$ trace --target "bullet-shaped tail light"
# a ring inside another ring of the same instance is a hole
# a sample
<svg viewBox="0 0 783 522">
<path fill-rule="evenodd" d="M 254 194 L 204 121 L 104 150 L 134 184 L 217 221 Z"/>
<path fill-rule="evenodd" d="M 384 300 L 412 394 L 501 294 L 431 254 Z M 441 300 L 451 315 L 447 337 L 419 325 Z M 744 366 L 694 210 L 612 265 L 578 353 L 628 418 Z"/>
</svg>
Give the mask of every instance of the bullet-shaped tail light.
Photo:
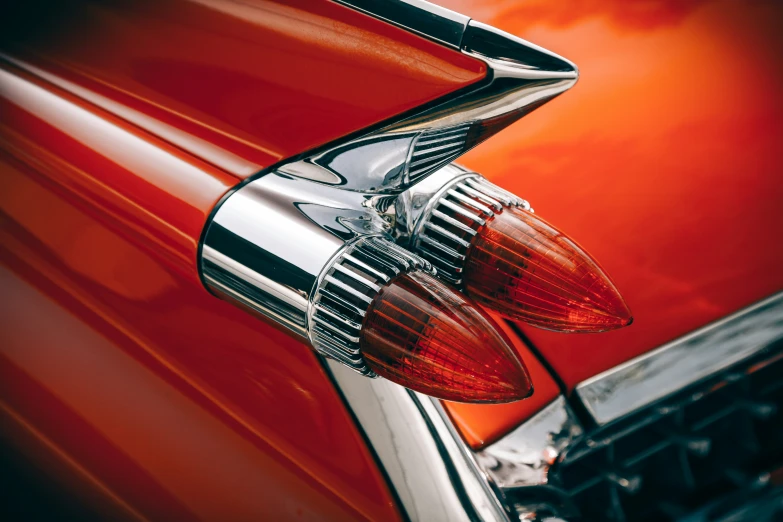
<svg viewBox="0 0 783 522">
<path fill-rule="evenodd" d="M 462 294 L 448 287 L 426 272 L 413 272 L 397 278 L 380 292 L 367 311 L 361 336 L 362 353 L 370 368 L 381 376 L 415 390 L 447 400 L 465 402 L 510 402 L 525 398 L 532 393 L 532 385 L 525 369 L 510 347 L 510 343 L 489 317 Z"/>
<path fill-rule="evenodd" d="M 439 276 L 462 289 L 476 301 L 508 318 L 522 321 L 541 328 L 565 332 L 602 332 L 629 325 L 632 321 L 631 313 L 614 284 L 597 263 L 570 238 L 534 214 L 527 202 L 494 185 L 475 173 L 466 173 L 455 167 L 449 167 L 428 182 L 435 183 L 438 175 L 452 178 L 432 197 L 429 206 L 423 211 L 411 241 L 416 252 L 436 266 Z"/>
<path fill-rule="evenodd" d="M 347 249 L 327 271 L 316 293 L 312 318 L 312 340 L 315 347 L 326 355 L 354 366 L 361 366 L 361 373 L 380 376 L 407 387 L 442 399 L 466 402 L 509 402 L 527 397 L 533 390 L 526 370 L 499 328 L 471 299 L 435 278 L 428 263 L 384 239 L 374 237 L 361 240 Z"/>
<path fill-rule="evenodd" d="M 362 205 L 365 196 L 273 173 L 241 187 L 222 202 L 209 224 L 202 247 L 202 276 L 207 287 L 217 295 L 292 331 L 321 353 L 368 377 L 381 376 L 407 387 L 439 398 L 467 402 L 507 402 L 521 399 L 533 392 L 528 373 L 507 339 L 488 316 L 469 297 L 438 280 L 431 263 L 394 243 L 384 231 L 388 223 L 372 209 Z"/>
</svg>

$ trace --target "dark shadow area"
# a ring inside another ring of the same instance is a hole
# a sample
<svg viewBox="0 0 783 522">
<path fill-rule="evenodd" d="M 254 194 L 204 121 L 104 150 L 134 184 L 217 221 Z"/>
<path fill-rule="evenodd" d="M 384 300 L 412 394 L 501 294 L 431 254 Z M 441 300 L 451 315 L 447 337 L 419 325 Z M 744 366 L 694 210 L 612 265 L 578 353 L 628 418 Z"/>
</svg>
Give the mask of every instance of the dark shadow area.
<svg viewBox="0 0 783 522">
<path fill-rule="evenodd" d="M 94 512 L 82 505 L 80 501 L 67 493 L 62 486 L 11 447 L 0 438 L 0 520 L 7 522 L 26 521 L 47 521 L 76 520 L 86 522 L 99 521 L 100 517 Z"/>
</svg>

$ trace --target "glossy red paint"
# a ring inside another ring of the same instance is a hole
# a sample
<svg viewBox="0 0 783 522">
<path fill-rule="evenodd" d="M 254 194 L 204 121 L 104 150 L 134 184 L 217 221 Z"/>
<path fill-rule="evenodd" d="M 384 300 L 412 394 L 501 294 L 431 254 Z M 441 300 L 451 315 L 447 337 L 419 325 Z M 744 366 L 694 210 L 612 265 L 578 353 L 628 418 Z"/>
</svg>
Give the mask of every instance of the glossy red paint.
<svg viewBox="0 0 783 522">
<path fill-rule="evenodd" d="M 139 129 L 8 66 L 0 70 L 0 113 L 0 288 L 0 408 L 9 431 L 30 433 L 31 447 L 44 448 L 67 474 L 85 499 L 99 497 L 123 518 L 240 520 L 245 519 L 351 519 L 398 520 L 391 495 L 362 438 L 313 352 L 306 346 L 207 293 L 197 278 L 196 257 L 199 235 L 211 207 L 236 180 Z"/>
<path fill-rule="evenodd" d="M 218 514 L 288 518 L 398 518 L 388 491 L 327 377 L 306 347 L 202 291 L 195 274 L 196 244 L 208 210 L 232 183 L 280 159 L 344 135 L 480 79 L 485 72 L 475 61 L 327 1 L 246 4 L 172 1 L 144 4 L 84 5 L 68 33 L 10 48 L 14 63 L 107 112 L 90 107 L 47 85 L 46 90 L 119 130 L 100 135 L 94 127 L 51 119 L 43 105 L 2 98 L 0 137 L 0 251 L 4 289 L 12 288 L 19 301 L 2 300 L 0 374 L 3 419 L 36 437 L 90 487 L 112 499 L 112 509 L 130 518 L 163 512 L 173 519 L 214 518 Z M 581 67 L 577 87 L 466 155 L 463 163 L 532 201 L 538 213 L 569 233 L 603 264 L 627 300 L 637 319 L 632 327 L 603 335 L 561 335 L 522 327 L 568 386 L 783 288 L 782 208 L 783 76 L 782 6 L 776 3 L 668 1 L 637 9 L 633 2 L 596 0 L 585 2 L 439 0 L 444 4 L 563 54 Z M 520 345 L 537 390 L 533 398 L 512 405 L 446 405 L 466 439 L 476 448 L 503 435 L 557 396 L 557 385 Z M 275 76 L 257 66 L 272 53 Z M 32 80 L 9 66 L 15 77 Z"/>
<path fill-rule="evenodd" d="M 777 2 L 701 1 L 664 1 L 646 4 L 643 9 L 631 2 L 597 0 L 585 2 L 443 0 L 443 4 L 548 48 L 574 61 L 580 68 L 580 82 L 570 91 L 486 142 L 459 161 L 530 201 L 536 212 L 580 243 L 610 274 L 635 316 L 632 327 L 597 335 L 562 335 L 522 326 L 527 335 L 570 388 L 587 378 L 783 289 L 783 154 L 783 35 L 783 5 Z"/>
<path fill-rule="evenodd" d="M 484 63 L 329 0 L 254 0 L 243 2 L 220 0 L 173 0 L 138 2 L 95 2 L 81 0 L 51 5 L 50 13 L 31 12 L 35 22 L 30 34 L 17 39 L 6 52 L 52 82 L 241 178 L 251 175 L 265 167 L 387 119 L 482 79 L 486 73 Z"/>
</svg>

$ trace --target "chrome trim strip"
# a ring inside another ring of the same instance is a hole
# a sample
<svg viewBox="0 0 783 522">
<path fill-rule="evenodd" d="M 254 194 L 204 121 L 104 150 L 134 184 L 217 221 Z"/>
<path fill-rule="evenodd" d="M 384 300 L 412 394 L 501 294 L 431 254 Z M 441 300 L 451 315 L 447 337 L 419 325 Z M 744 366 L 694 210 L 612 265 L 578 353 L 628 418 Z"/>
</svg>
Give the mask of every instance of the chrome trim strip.
<svg viewBox="0 0 783 522">
<path fill-rule="evenodd" d="M 589 412 L 599 425 L 604 425 L 749 357 L 762 350 L 773 341 L 783 338 L 783 291 L 762 301 L 669 343 L 657 349 L 595 376 L 577 385 L 576 392 Z"/>
<path fill-rule="evenodd" d="M 511 521 L 488 477 L 478 465 L 471 452 L 457 434 L 447 415 L 438 401 L 406 389 L 385 379 L 365 379 L 336 362 L 327 360 L 332 377 L 369 441 L 399 498 L 403 508 L 412 522 L 432 522 Z"/>
<path fill-rule="evenodd" d="M 487 67 L 487 78 L 435 105 L 352 140 L 279 167 L 278 172 L 357 192 L 380 194 L 398 194 L 455 159 L 500 130 L 576 84 L 578 73 L 576 66 L 564 58 L 507 33 L 420 0 L 339 0 L 344 4 L 456 47 L 465 54 L 484 62 Z M 439 154 L 430 154 L 430 148 L 439 140 L 441 145 L 450 144 Z M 451 141 L 456 136 L 461 136 L 460 141 Z"/>
<path fill-rule="evenodd" d="M 459 49 L 463 34 L 470 18 L 450 10 L 422 0 L 336 0 L 337 2 L 364 12 L 410 31 L 414 32 L 443 44 Z"/>
</svg>

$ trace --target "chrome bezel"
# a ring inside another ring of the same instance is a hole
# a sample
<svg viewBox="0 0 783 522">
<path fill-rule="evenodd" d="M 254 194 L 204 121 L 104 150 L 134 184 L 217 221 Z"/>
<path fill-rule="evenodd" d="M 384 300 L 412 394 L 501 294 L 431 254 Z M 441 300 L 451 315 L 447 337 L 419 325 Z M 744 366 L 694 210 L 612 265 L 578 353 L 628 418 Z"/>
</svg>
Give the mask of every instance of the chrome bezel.
<svg viewBox="0 0 783 522">
<path fill-rule="evenodd" d="M 396 203 L 397 227 L 396 232 L 398 242 L 429 261 L 436 267 L 440 278 L 458 287 L 462 285 L 462 274 L 468 251 L 479 229 L 502 210 L 512 207 L 534 212 L 527 201 L 493 184 L 480 175 L 453 163 L 441 169 L 422 182 L 412 187 L 398 198 Z M 463 221 L 458 221 L 448 216 L 448 211 L 462 215 Z"/>
<path fill-rule="evenodd" d="M 377 197 L 350 192 L 277 173 L 271 173 L 238 188 L 224 200 L 214 214 L 204 236 L 201 251 L 201 274 L 206 286 L 213 292 L 287 328 L 309 342 L 324 356 L 336 359 L 363 375 L 375 377 L 360 354 L 359 332 L 364 314 L 380 288 L 398 275 L 415 270 L 434 272 L 429 262 L 395 244 L 389 234 L 391 226 L 376 209 Z M 337 280 L 336 271 L 352 275 L 352 283 L 347 285 Z M 365 258 L 367 269 L 361 275 L 355 257 Z M 351 317 L 341 315 L 336 308 L 356 310 Z"/>
</svg>

